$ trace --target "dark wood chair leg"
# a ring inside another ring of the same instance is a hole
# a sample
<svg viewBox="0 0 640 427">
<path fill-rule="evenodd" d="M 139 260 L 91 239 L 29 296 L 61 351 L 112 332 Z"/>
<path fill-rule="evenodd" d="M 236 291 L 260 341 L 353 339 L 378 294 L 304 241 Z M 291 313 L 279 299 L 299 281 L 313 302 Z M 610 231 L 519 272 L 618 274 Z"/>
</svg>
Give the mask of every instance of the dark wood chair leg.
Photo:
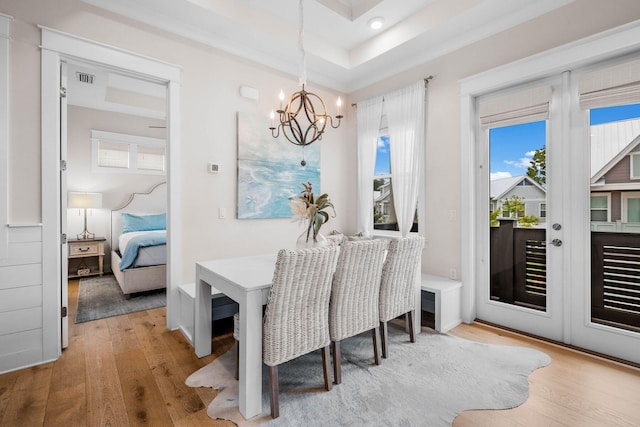
<svg viewBox="0 0 640 427">
<path fill-rule="evenodd" d="M 387 358 L 388 354 L 387 353 L 387 343 L 388 337 L 387 326 L 387 322 L 380 322 L 381 336 L 382 358 Z"/>
<path fill-rule="evenodd" d="M 415 343 L 415 339 L 414 324 L 413 322 L 415 310 L 414 310 L 407 312 L 408 323 L 409 327 L 410 341 L 411 343 Z"/>
<path fill-rule="evenodd" d="M 235 343 L 235 372 L 234 372 L 236 381 L 237 380 L 239 380 L 239 358 L 240 350 L 239 346 L 240 344 L 238 340 L 236 340 Z"/>
<path fill-rule="evenodd" d="M 341 384 L 341 355 L 340 342 L 332 341 L 331 345 L 332 349 L 333 356 L 334 378 L 334 384 Z"/>
<path fill-rule="evenodd" d="M 379 327 L 375 327 L 372 331 L 372 336 L 374 351 L 374 360 L 376 365 L 380 365 L 381 361 L 380 362 L 379 346 L 378 342 L 380 341 L 380 329 Z"/>
<path fill-rule="evenodd" d="M 332 386 L 331 382 L 330 371 L 330 346 L 328 345 L 322 349 L 322 358 L 323 368 L 325 387 L 327 391 L 330 391 Z M 339 349 L 338 352 L 339 354 Z"/>
<path fill-rule="evenodd" d="M 278 374 L 278 366 L 269 366 L 268 372 L 269 386 L 270 400 L 271 414 L 272 418 L 279 418 L 279 407 Z"/>
</svg>

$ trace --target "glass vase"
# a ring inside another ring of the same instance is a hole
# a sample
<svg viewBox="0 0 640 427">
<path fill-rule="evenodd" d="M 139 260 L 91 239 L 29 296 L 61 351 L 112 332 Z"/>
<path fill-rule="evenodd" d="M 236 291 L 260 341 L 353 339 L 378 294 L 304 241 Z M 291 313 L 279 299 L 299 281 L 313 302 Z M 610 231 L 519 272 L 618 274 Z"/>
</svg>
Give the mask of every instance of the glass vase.
<svg viewBox="0 0 640 427">
<path fill-rule="evenodd" d="M 314 242 L 313 232 L 309 232 L 308 240 L 307 237 L 307 231 L 306 227 L 297 239 L 296 244 L 296 249 L 300 249 L 309 248 L 319 247 L 327 245 L 328 243 L 327 239 L 320 233 L 317 234 Z"/>
</svg>

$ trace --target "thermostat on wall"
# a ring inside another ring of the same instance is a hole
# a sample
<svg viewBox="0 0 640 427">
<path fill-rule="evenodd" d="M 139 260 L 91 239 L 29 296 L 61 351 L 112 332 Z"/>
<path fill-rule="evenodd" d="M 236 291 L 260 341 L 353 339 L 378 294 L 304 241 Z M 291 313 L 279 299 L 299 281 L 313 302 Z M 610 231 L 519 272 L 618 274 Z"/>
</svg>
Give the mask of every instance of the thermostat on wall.
<svg viewBox="0 0 640 427">
<path fill-rule="evenodd" d="M 219 169 L 219 168 L 218 164 L 209 163 L 208 166 L 208 172 L 211 174 L 217 174 Z"/>
</svg>

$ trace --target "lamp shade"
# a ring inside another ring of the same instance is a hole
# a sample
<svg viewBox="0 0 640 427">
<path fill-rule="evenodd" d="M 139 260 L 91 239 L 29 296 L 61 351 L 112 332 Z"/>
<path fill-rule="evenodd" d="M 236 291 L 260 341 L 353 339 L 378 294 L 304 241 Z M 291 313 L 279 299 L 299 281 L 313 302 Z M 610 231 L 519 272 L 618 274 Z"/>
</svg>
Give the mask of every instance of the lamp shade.
<svg viewBox="0 0 640 427">
<path fill-rule="evenodd" d="M 71 208 L 89 209 L 94 208 L 102 208 L 102 195 L 103 194 L 99 193 L 68 192 L 68 207 Z"/>
</svg>

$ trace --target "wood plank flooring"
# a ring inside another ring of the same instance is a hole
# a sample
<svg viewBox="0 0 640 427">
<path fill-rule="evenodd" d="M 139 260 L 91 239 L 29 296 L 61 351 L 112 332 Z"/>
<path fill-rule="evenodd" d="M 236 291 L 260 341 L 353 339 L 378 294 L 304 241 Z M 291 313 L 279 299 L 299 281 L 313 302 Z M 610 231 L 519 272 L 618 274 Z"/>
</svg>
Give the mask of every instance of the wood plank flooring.
<svg viewBox="0 0 640 427">
<path fill-rule="evenodd" d="M 196 357 L 191 346 L 179 331 L 166 331 L 165 308 L 152 310 L 74 325 L 78 281 L 71 281 L 69 290 L 70 320 L 70 345 L 56 362 L 6 374 L 0 376 L 0 426 L 98 426 L 102 425 L 207 426 L 225 427 L 235 425 L 231 422 L 210 419 L 206 413 L 206 405 L 215 397 L 216 391 L 202 388 L 194 389 L 183 385 L 187 376 L 230 348 L 233 342 L 230 325 L 222 325 L 214 339 L 215 354 L 202 359 Z M 531 386 L 529 399 L 520 407 L 502 411 L 466 411 L 455 419 L 454 426 L 640 426 L 640 369 L 606 360 L 549 343 L 485 325 L 460 325 L 451 333 L 466 339 L 497 344 L 527 346 L 546 352 L 553 360 L 549 366 L 535 371 L 529 378 Z"/>
</svg>

